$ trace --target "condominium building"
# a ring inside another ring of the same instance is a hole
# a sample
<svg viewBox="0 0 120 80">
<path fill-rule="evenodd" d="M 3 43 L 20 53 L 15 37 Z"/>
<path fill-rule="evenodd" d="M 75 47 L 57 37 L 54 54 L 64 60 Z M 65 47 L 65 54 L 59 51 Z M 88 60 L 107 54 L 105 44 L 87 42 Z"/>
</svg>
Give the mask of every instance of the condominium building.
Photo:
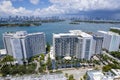
<svg viewBox="0 0 120 80">
<path fill-rule="evenodd" d="M 120 35 L 116 33 L 112 32 L 108 31 L 110 32 L 102 31 L 98 31 L 98 34 L 104 37 L 103 42 L 102 48 L 107 49 L 109 51 L 118 51 L 119 49 L 120 39 Z"/>
<path fill-rule="evenodd" d="M 102 52 L 103 39 L 103 37 L 96 34 L 94 34 L 93 37 L 93 49 L 92 49 L 94 53 L 92 54 L 101 54 Z"/>
<path fill-rule="evenodd" d="M 55 54 L 55 56 L 64 57 L 68 56 L 73 57 L 79 58 L 84 59 L 82 58 L 86 59 L 90 59 L 90 56 L 91 58 L 93 51 L 92 53 L 93 36 L 90 35 L 86 33 L 79 30 L 70 30 L 69 33 L 63 33 L 57 34 L 53 34 L 53 50 Z"/>
<path fill-rule="evenodd" d="M 112 27 L 111 26 L 110 31 L 116 33 L 120 35 L 120 28 L 116 27 Z M 119 45 L 120 47 L 120 44 Z"/>
<path fill-rule="evenodd" d="M 19 31 L 15 33 L 9 33 L 7 32 L 3 34 L 3 38 L 4 46 L 6 50 L 7 54 L 11 55 L 19 62 L 17 63 L 22 63 L 22 60 L 24 60 L 33 56 L 41 53 L 45 53 L 46 52 L 45 45 L 45 34 L 42 32 L 28 34 L 26 31 Z"/>
</svg>

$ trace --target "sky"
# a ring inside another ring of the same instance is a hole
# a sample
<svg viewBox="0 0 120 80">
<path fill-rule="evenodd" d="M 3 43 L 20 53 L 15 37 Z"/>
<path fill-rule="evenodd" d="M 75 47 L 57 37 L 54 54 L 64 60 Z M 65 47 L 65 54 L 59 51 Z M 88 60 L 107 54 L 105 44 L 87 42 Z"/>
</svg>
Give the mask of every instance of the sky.
<svg viewBox="0 0 120 80">
<path fill-rule="evenodd" d="M 118 17 L 116 18 L 120 17 L 120 0 L 0 0 L 0 16 L 10 16 L 8 15 L 15 16 L 15 15 L 22 16 L 50 16 L 67 15 L 83 15 L 100 16 L 109 16 Z"/>
</svg>

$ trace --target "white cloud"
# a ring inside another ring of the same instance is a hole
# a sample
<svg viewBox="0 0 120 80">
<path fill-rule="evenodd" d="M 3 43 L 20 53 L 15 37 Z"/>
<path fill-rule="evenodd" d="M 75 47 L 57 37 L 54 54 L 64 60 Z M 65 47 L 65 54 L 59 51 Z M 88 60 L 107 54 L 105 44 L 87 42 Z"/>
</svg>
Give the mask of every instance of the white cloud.
<svg viewBox="0 0 120 80">
<path fill-rule="evenodd" d="M 119 5 L 120 1 L 120 0 L 50 0 L 50 2 L 59 6 L 59 8 L 67 8 L 67 11 L 70 7 L 71 10 L 79 10 L 83 11 L 90 10 L 105 9 L 109 9 L 110 10 L 115 9 L 119 9 L 120 7 L 120 3 Z"/>
<path fill-rule="evenodd" d="M 12 2 L 10 1 L 4 1 L 0 2 L 0 16 L 11 15 L 17 15 L 26 16 L 24 15 L 29 16 L 29 15 L 40 16 L 48 16 L 55 15 L 59 14 L 64 13 L 64 10 L 59 10 L 61 9 L 57 8 L 58 7 L 54 5 L 50 6 L 47 8 L 40 9 L 40 8 L 33 10 L 27 10 L 26 8 L 22 7 L 17 8 L 13 7 Z"/>
<path fill-rule="evenodd" d="M 4 16 L 9 15 L 19 15 L 23 16 L 27 14 L 27 15 L 31 15 L 31 12 L 33 11 L 27 10 L 23 7 L 16 8 L 14 7 L 13 6 L 11 2 L 12 1 L 2 1 L 0 4 L 0 15 Z"/>
<path fill-rule="evenodd" d="M 30 0 L 30 4 L 31 3 L 35 5 L 37 5 L 39 2 L 39 0 Z"/>
<path fill-rule="evenodd" d="M 16 8 L 13 6 L 11 1 L 9 0 L 4 0 L 0 2 L 0 15 L 4 16 L 5 15 L 23 15 L 21 16 L 25 15 L 30 16 L 28 15 L 42 16 L 46 16 L 57 15 L 62 14 L 77 13 L 80 11 L 84 11 L 97 10 L 110 10 L 119 9 L 120 7 L 120 0 L 51 0 L 49 1 L 53 4 L 52 5 L 47 7 L 48 8 L 41 8 L 43 9 L 38 8 L 34 10 L 29 10 L 23 7 Z M 29 0 L 34 4 L 38 4 L 39 2 L 39 0 Z"/>
<path fill-rule="evenodd" d="M 57 7 L 56 5 L 53 5 L 47 8 L 40 9 L 36 9 L 34 12 L 34 15 L 45 15 L 43 16 L 48 15 L 52 15 L 63 14 L 64 12 L 65 11 L 58 8 Z"/>
</svg>

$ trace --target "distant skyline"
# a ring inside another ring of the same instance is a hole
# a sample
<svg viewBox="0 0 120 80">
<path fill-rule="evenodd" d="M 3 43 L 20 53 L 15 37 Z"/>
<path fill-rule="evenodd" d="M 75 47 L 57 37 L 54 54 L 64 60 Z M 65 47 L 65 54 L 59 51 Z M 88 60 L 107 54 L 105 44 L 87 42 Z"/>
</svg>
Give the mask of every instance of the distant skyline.
<svg viewBox="0 0 120 80">
<path fill-rule="evenodd" d="M 22 16 L 42 16 L 40 17 L 47 16 L 51 16 L 68 15 L 73 15 L 92 16 L 105 17 L 103 16 L 107 17 L 118 18 L 120 17 L 120 0 L 0 0 L 0 17 L 9 16 L 17 16 L 15 15 Z"/>
</svg>

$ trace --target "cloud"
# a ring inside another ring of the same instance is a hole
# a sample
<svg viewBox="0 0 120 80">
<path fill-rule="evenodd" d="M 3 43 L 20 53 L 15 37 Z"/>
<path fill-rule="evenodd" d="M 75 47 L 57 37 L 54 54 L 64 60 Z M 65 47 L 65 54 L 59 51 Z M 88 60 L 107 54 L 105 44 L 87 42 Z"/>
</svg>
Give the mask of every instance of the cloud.
<svg viewBox="0 0 120 80">
<path fill-rule="evenodd" d="M 31 12 L 33 11 L 28 10 L 23 7 L 16 8 L 14 7 L 13 6 L 11 1 L 4 1 L 0 2 L 0 14 L 1 16 L 10 15 L 19 15 L 23 16 L 27 14 L 27 15 L 31 15 Z"/>
<path fill-rule="evenodd" d="M 30 4 L 31 3 L 35 5 L 37 5 L 39 2 L 39 0 L 30 0 Z"/>
<path fill-rule="evenodd" d="M 0 15 L 4 16 L 5 15 L 19 15 L 23 16 L 25 15 L 30 16 L 28 15 L 41 16 L 50 16 L 54 15 L 69 14 L 79 13 L 81 11 L 85 11 L 100 10 L 118 10 L 116 9 L 120 10 L 119 7 L 120 9 L 120 0 L 50 0 L 50 3 L 53 4 L 45 8 L 39 9 L 41 8 L 38 8 L 34 10 L 29 10 L 24 7 L 15 8 L 12 4 L 11 0 L 4 0 L 0 2 Z M 39 3 L 39 0 L 30 0 L 31 3 L 35 5 Z M 119 14 L 120 13 L 116 14 L 119 15 Z"/>
<path fill-rule="evenodd" d="M 36 9 L 34 12 L 34 15 L 42 15 L 40 16 L 53 15 L 64 14 L 64 10 L 57 8 L 57 6 L 55 5 L 53 5 L 47 8 L 40 9 Z"/>
<path fill-rule="evenodd" d="M 14 15 L 27 16 L 33 16 L 31 15 L 38 16 L 50 16 L 59 14 L 64 13 L 64 10 L 59 10 L 59 7 L 58 9 L 56 5 L 53 5 L 46 8 L 40 9 L 40 8 L 33 10 L 27 10 L 26 8 L 22 7 L 17 8 L 13 7 L 13 6 L 11 1 L 4 1 L 0 2 L 0 16 L 10 15 Z"/>
<path fill-rule="evenodd" d="M 67 11 L 69 9 L 73 10 L 77 10 L 84 11 L 90 10 L 105 9 L 110 9 L 108 10 L 119 9 L 120 7 L 120 3 L 119 5 L 120 1 L 120 0 L 50 0 L 50 2 L 59 6 L 59 8 L 65 8 L 66 9 L 67 7 Z"/>
</svg>

